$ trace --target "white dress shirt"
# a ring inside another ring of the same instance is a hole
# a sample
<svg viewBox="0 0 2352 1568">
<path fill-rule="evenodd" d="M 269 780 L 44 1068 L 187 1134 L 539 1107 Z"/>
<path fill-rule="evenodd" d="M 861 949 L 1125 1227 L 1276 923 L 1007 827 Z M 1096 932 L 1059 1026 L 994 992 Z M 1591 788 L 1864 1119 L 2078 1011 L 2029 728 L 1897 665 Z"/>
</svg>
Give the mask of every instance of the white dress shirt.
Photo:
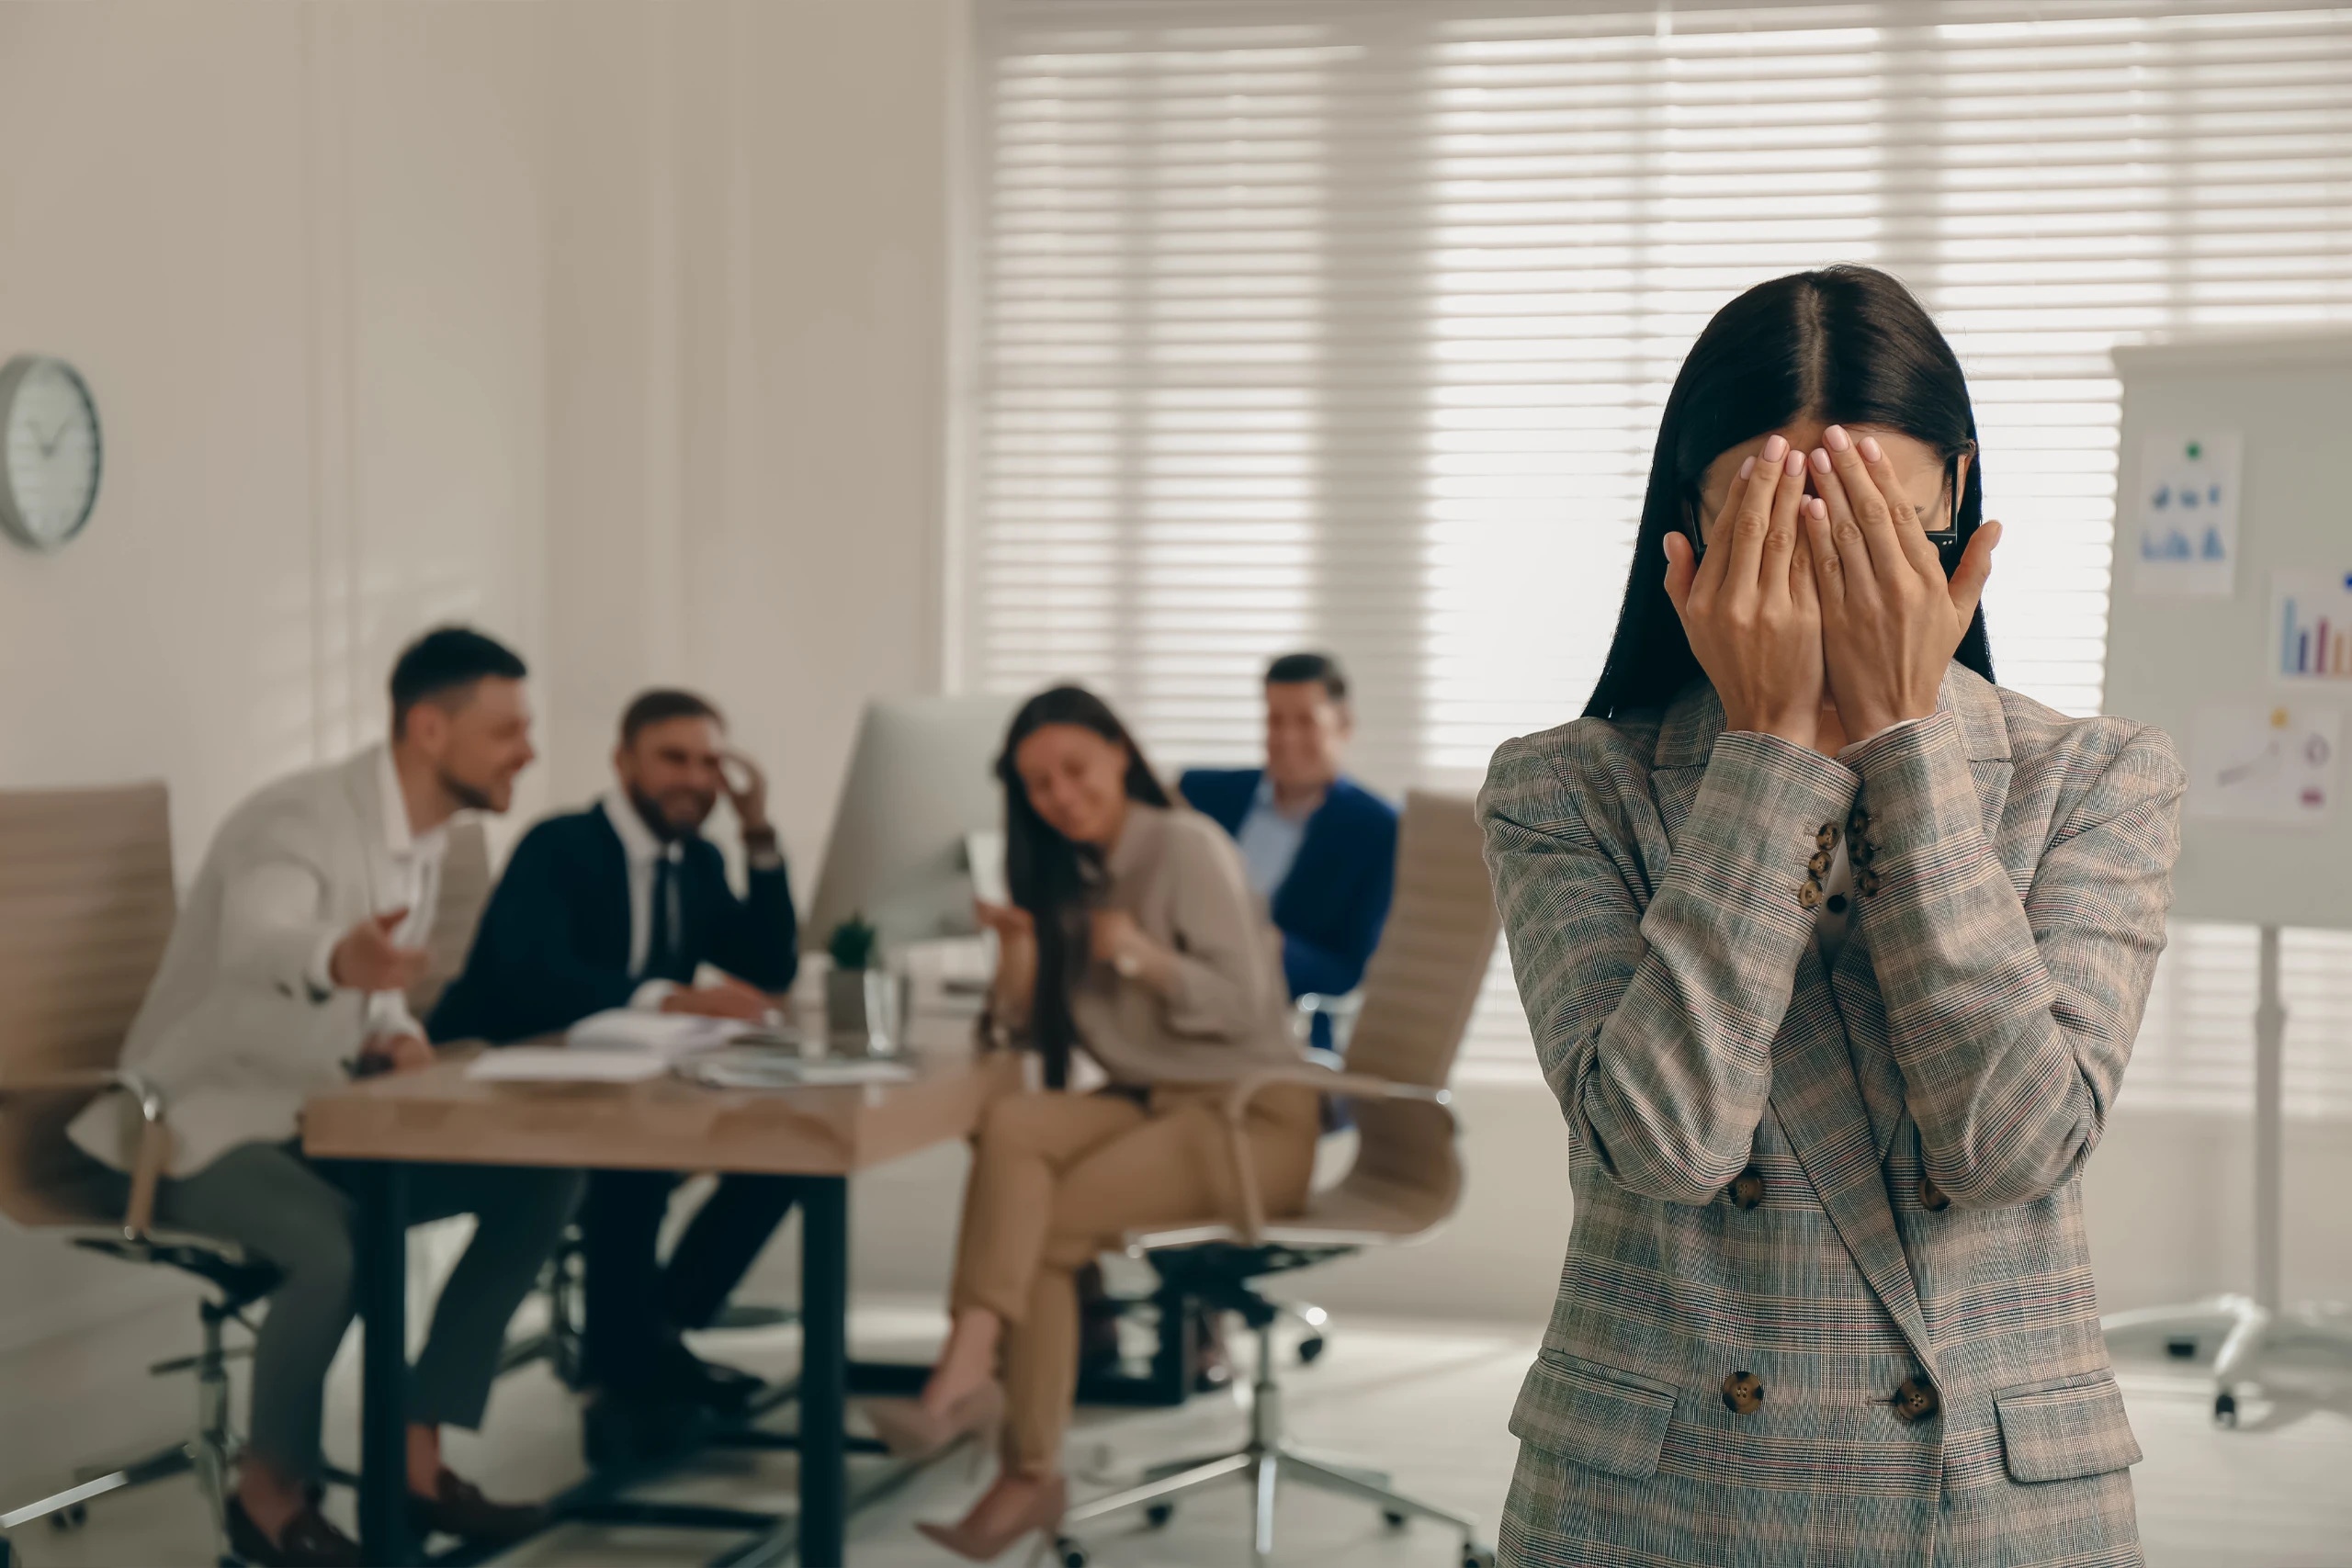
<svg viewBox="0 0 2352 1568">
<path fill-rule="evenodd" d="M 628 881 L 630 909 L 629 975 L 641 976 L 649 961 L 652 929 L 652 902 L 657 862 L 665 859 L 670 862 L 668 928 L 673 934 L 681 931 L 680 875 L 685 852 L 683 840 L 665 841 L 656 837 L 628 796 L 617 789 L 606 792 L 600 804 L 622 845 Z M 657 1010 L 678 987 L 673 981 L 661 978 L 645 979 L 631 996 L 631 1007 Z"/>
<path fill-rule="evenodd" d="M 1256 795 L 1236 835 L 1249 884 L 1261 899 L 1270 904 L 1288 875 L 1304 840 L 1309 822 L 1324 800 L 1320 794 L 1301 810 L 1286 810 L 1278 804 L 1271 773 L 1262 774 Z"/>
</svg>

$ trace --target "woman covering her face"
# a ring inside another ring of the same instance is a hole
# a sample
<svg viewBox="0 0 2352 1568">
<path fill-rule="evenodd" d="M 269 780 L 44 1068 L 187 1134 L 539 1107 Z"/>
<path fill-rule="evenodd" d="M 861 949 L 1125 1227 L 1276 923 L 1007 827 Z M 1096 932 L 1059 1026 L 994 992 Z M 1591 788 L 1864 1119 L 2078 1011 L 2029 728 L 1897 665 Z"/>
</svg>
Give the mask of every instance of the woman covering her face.
<svg viewBox="0 0 2352 1568">
<path fill-rule="evenodd" d="M 1696 342 L 1666 403 L 1620 626 L 1585 717 L 1498 750 L 1481 796 L 1487 857 L 1542 1067 L 1570 1123 L 1575 1219 L 1555 1313 L 1510 1425 L 1523 1444 L 1499 1539 L 1503 1562 L 1531 1564 L 2127 1564 L 2141 1561 L 2128 1468 L 2139 1457 L 2100 1334 L 2078 1182 L 2115 1098 L 2162 944 L 2184 774 L 2164 734 L 2120 718 L 2072 719 L 1996 685 L 1979 608 L 2000 525 L 1984 523 L 1974 422 L 1961 366 L 1920 305 L 1886 274 L 1844 266 L 1765 283 L 1725 306 Z"/>
</svg>

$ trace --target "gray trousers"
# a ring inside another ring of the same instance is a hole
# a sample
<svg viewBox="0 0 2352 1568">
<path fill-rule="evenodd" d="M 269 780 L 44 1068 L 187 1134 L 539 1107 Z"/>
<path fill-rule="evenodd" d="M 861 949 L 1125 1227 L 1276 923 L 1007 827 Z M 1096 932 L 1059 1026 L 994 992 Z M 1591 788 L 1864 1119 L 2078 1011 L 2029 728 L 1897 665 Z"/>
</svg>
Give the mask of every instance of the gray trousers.
<svg viewBox="0 0 2352 1568">
<path fill-rule="evenodd" d="M 354 1200 L 338 1183 L 334 1164 L 312 1165 L 290 1145 L 255 1142 L 238 1146 L 188 1178 L 160 1183 L 158 1218 L 169 1227 L 229 1240 L 281 1269 L 285 1280 L 272 1295 L 254 1356 L 250 1448 L 288 1480 L 309 1481 L 320 1473 L 323 1390 L 330 1365 L 355 1314 Z M 576 1171 L 524 1168 L 421 1165 L 409 1168 L 411 1220 L 420 1223 L 471 1213 L 478 1219 L 475 1234 L 440 1295 L 424 1351 L 413 1370 L 409 1417 L 413 1423 L 479 1427 L 496 1372 L 507 1325 L 557 1244 L 581 1194 L 583 1178 Z"/>
</svg>

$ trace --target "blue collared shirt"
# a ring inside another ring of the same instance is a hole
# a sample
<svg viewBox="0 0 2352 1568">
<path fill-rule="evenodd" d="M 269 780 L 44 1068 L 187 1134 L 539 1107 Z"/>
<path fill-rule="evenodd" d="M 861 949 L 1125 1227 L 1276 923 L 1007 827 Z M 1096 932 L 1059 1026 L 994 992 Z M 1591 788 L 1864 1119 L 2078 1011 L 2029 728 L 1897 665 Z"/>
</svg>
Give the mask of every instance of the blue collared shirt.
<svg viewBox="0 0 2352 1568">
<path fill-rule="evenodd" d="M 1314 808 L 1294 816 L 1281 810 L 1275 803 L 1273 782 L 1270 775 L 1262 775 L 1251 806 L 1235 834 L 1250 885 L 1260 897 L 1270 903 L 1287 876 L 1302 845 Z"/>
</svg>

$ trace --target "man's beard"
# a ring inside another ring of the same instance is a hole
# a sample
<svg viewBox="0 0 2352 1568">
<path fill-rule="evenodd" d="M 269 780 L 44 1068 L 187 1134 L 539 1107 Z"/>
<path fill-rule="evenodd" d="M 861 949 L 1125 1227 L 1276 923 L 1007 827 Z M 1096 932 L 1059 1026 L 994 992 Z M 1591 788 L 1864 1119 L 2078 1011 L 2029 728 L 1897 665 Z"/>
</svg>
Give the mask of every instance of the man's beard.
<svg viewBox="0 0 2352 1568">
<path fill-rule="evenodd" d="M 482 788 L 465 781 L 443 767 L 437 771 L 437 783 L 447 795 L 457 802 L 460 809 L 492 812 L 498 809 L 492 797 Z"/>
<path fill-rule="evenodd" d="M 716 804 L 715 800 L 706 804 L 692 823 L 682 826 L 672 819 L 658 799 L 631 786 L 628 792 L 630 800 L 641 821 L 664 843 L 694 837 Z"/>
</svg>

